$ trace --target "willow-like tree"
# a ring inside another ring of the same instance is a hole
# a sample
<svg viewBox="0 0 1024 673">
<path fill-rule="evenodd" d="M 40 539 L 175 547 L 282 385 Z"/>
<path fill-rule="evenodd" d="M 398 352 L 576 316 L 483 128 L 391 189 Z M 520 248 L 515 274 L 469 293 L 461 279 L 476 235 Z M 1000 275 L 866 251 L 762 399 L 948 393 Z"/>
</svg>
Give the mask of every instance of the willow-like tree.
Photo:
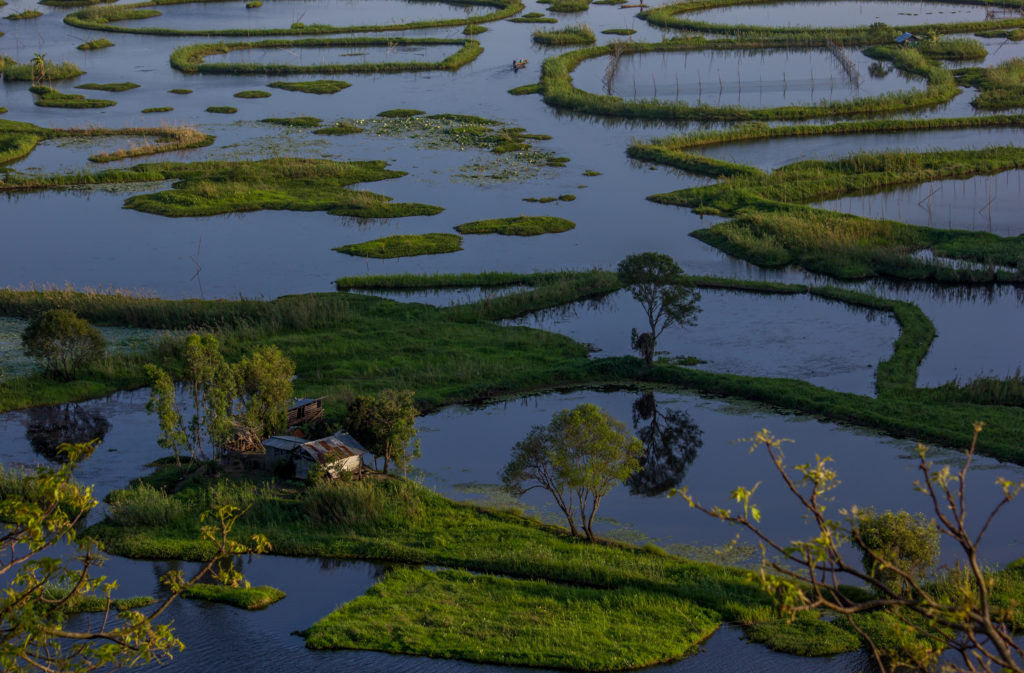
<svg viewBox="0 0 1024 673">
<path fill-rule="evenodd" d="M 700 295 L 682 269 L 670 256 L 659 253 L 648 252 L 630 255 L 619 263 L 617 270 L 620 281 L 641 306 L 648 320 L 648 332 L 638 332 L 634 328 L 631 338 L 631 347 L 640 354 L 648 364 L 653 362 L 658 338 L 670 326 L 691 326 L 696 324 L 696 316 L 701 310 L 698 305 Z"/>
<path fill-rule="evenodd" d="M 602 500 L 615 485 L 623 482 L 639 469 L 638 459 L 644 451 L 642 442 L 627 431 L 625 424 L 615 419 L 597 405 L 586 403 L 574 408 L 557 413 L 548 426 L 536 426 L 513 449 L 511 458 L 500 475 L 507 491 L 519 496 L 535 488 L 540 488 L 549 492 L 564 515 L 572 534 L 594 541 L 593 522 Z"/>
<path fill-rule="evenodd" d="M 75 377 L 80 368 L 100 358 L 107 342 L 97 329 L 71 311 L 63 309 L 53 309 L 40 314 L 29 323 L 22 335 L 22 343 L 25 354 L 40 360 L 49 372 L 65 380 L 70 380 Z"/>
<path fill-rule="evenodd" d="M 359 396 L 352 405 L 347 420 L 349 432 L 367 448 L 376 458 L 384 458 L 383 472 L 387 474 L 392 463 L 404 471 L 413 458 L 418 457 L 420 444 L 415 423 L 418 412 L 414 402 L 414 391 L 385 389 L 374 395 Z"/>
</svg>

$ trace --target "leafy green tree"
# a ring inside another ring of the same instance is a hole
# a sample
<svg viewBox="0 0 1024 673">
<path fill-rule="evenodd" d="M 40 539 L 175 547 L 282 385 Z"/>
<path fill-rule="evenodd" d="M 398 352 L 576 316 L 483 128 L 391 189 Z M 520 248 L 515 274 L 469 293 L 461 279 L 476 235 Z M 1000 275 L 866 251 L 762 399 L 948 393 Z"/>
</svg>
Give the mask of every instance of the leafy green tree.
<svg viewBox="0 0 1024 673">
<path fill-rule="evenodd" d="M 172 451 L 177 467 L 181 467 L 180 455 L 183 449 L 188 451 L 193 461 L 197 457 L 188 435 L 178 403 L 174 383 L 169 374 L 155 365 L 147 364 L 144 369 L 150 380 L 151 394 L 146 406 L 147 412 L 157 414 L 160 432 L 157 442 L 159 446 Z"/>
<path fill-rule="evenodd" d="M 235 374 L 240 418 L 243 424 L 257 433 L 261 437 L 267 437 L 286 428 L 288 407 L 293 397 L 293 379 L 296 365 L 275 346 L 263 345 L 257 347 L 251 356 L 243 357 L 233 368 Z"/>
<path fill-rule="evenodd" d="M 928 520 L 923 513 L 911 514 L 907 511 L 876 513 L 870 509 L 858 513 L 854 543 L 862 552 L 862 561 L 865 571 L 879 579 L 886 587 L 887 593 L 906 595 L 911 591 L 911 586 L 904 576 L 920 582 L 934 566 L 940 550 L 940 534 L 933 520 Z"/>
<path fill-rule="evenodd" d="M 629 291 L 645 312 L 648 322 L 648 331 L 640 333 L 633 329 L 631 345 L 649 364 L 653 362 L 657 340 L 669 326 L 694 326 L 699 309 L 700 294 L 693 286 L 679 265 L 668 255 L 649 252 L 629 255 L 619 263 L 617 270 L 620 281 Z"/>
<path fill-rule="evenodd" d="M 415 423 L 418 412 L 414 402 L 414 392 L 410 390 L 383 389 L 376 395 L 359 396 L 351 406 L 347 421 L 349 430 L 376 458 L 384 458 L 384 473 L 388 474 L 391 462 L 404 471 L 413 458 L 419 457 L 420 444 Z"/>
<path fill-rule="evenodd" d="M 602 500 L 612 488 L 639 471 L 639 458 L 645 450 L 641 441 L 627 431 L 625 424 L 615 419 L 597 405 L 586 403 L 574 408 L 557 413 L 547 427 L 537 425 L 513 449 L 511 459 L 501 473 L 502 482 L 510 492 L 520 495 L 534 488 L 540 488 L 549 492 L 565 516 L 573 535 L 583 534 L 588 540 L 594 541 L 593 522 Z"/>
<path fill-rule="evenodd" d="M 40 314 L 29 323 L 22 335 L 23 349 L 26 355 L 41 360 L 48 371 L 66 380 L 72 380 L 80 368 L 98 359 L 103 353 L 106 344 L 104 338 L 97 329 L 71 311 L 62 309 L 53 309 Z"/>
<path fill-rule="evenodd" d="M 231 435 L 232 425 L 230 410 L 236 393 L 234 376 L 220 349 L 219 341 L 211 334 L 190 334 L 186 339 L 184 349 L 184 382 L 191 396 L 193 414 L 188 424 L 189 441 L 201 457 L 205 458 L 204 435 L 209 438 L 214 450 Z"/>
<path fill-rule="evenodd" d="M 91 573 L 102 560 L 92 542 L 79 540 L 76 532 L 96 503 L 90 487 L 83 487 L 73 480 L 73 470 L 94 451 L 96 442 L 59 447 L 67 458 L 58 468 L 42 467 L 24 474 L 0 473 L 0 519 L 5 523 L 0 536 L 0 575 L 9 581 L 0 592 L 0 671 L 60 671 L 81 672 L 167 661 L 184 647 L 167 625 L 156 622 L 180 593 L 211 573 L 221 581 L 236 584 L 244 580 L 222 560 L 241 553 L 260 553 L 270 548 L 264 536 L 255 535 L 247 544 L 231 540 L 228 535 L 242 512 L 233 506 L 223 506 L 203 514 L 202 539 L 211 542 L 214 552 L 197 574 L 187 581 L 179 570 L 160 578 L 170 590 L 169 596 L 147 614 L 134 610 L 119 611 L 114 619 L 111 593 L 117 585 Z M 107 604 L 101 619 L 77 630 L 68 628 L 68 614 L 83 597 L 100 597 Z M 53 558 L 57 546 L 70 546 L 75 553 L 61 552 L 65 559 Z"/>
</svg>

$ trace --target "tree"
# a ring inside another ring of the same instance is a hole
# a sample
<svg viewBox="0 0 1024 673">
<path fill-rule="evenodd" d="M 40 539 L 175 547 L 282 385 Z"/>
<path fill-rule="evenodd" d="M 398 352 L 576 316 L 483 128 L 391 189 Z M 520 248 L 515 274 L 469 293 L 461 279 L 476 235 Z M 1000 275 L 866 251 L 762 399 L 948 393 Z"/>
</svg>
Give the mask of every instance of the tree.
<svg viewBox="0 0 1024 673">
<path fill-rule="evenodd" d="M 295 373 L 295 365 L 276 346 L 262 345 L 257 347 L 250 357 L 244 357 L 233 367 L 238 395 L 239 416 L 243 425 L 257 433 L 262 438 L 284 430 L 287 422 L 287 410 L 293 396 L 292 380 Z"/>
<path fill-rule="evenodd" d="M 179 570 L 161 578 L 171 594 L 147 614 L 134 610 L 119 611 L 114 619 L 111 593 L 117 584 L 90 573 L 102 560 L 92 542 L 77 539 L 76 530 L 96 504 L 91 487 L 82 487 L 73 481 L 73 469 L 92 453 L 97 442 L 59 447 L 66 459 L 58 468 L 42 467 L 25 474 L 4 473 L 0 518 L 5 524 L 0 536 L 0 576 L 8 575 L 9 583 L 0 593 L 0 671 L 88 671 L 167 661 L 184 647 L 168 626 L 156 622 L 176 597 L 210 573 L 223 582 L 236 584 L 244 580 L 230 565 L 224 569 L 222 560 L 241 553 L 259 553 L 270 549 L 265 537 L 257 535 L 245 544 L 228 539 L 232 528 L 242 512 L 233 506 L 222 506 L 203 514 L 202 538 L 213 544 L 213 554 L 196 575 L 187 581 Z M 106 606 L 99 620 L 83 630 L 70 630 L 66 621 L 76 602 L 87 597 L 99 597 Z M 46 556 L 60 545 L 70 545 L 75 563 Z"/>
<path fill-rule="evenodd" d="M 102 354 L 106 345 L 105 340 L 97 329 L 71 311 L 62 309 L 53 309 L 40 314 L 29 323 L 22 335 L 23 349 L 26 355 L 41 360 L 48 371 L 66 380 L 72 380 L 80 368 L 98 359 Z"/>
<path fill-rule="evenodd" d="M 31 64 L 33 69 L 33 84 L 36 85 L 40 84 L 46 77 L 45 65 L 46 67 L 45 53 L 41 53 L 35 52 L 31 60 Z"/>
<path fill-rule="evenodd" d="M 967 526 L 967 476 L 984 423 L 975 423 L 973 440 L 958 470 L 936 466 L 927 459 L 928 448 L 918 444 L 920 480 L 913 485 L 927 497 L 937 530 L 954 544 L 960 558 L 955 568 L 928 582 L 923 577 L 924 563 L 934 557 L 930 532 L 923 532 L 921 541 L 909 545 L 901 541 L 903 547 L 922 547 L 907 559 L 904 551 L 879 548 L 888 539 L 908 533 L 890 529 L 901 517 L 882 520 L 872 512 L 854 508 L 838 511 L 844 520 L 830 518 L 825 502 L 839 480 L 827 457 L 789 469 L 785 464 L 780 440 L 764 429 L 752 441 L 752 449 L 764 448 L 787 488 L 798 500 L 816 533 L 813 538 L 783 543 L 770 537 L 760 527 L 761 512 L 752 499 L 757 488 L 737 487 L 731 494 L 742 511 L 703 506 L 684 491 L 680 493 L 693 508 L 751 531 L 759 539 L 765 552 L 761 582 L 774 595 L 781 610 L 789 615 L 825 610 L 845 620 L 867 645 L 880 670 L 889 671 L 904 667 L 929 671 L 942 648 L 952 649 L 960 659 L 942 669 L 970 672 L 989 671 L 1024 673 L 1024 648 L 1014 640 L 1015 626 L 1020 623 L 1019 606 L 1016 596 L 997 595 L 1002 582 L 1019 586 L 1019 579 L 1004 579 L 1001 574 L 1019 570 L 989 571 L 982 567 L 978 550 L 995 516 L 1024 490 L 1024 483 L 1000 478 L 996 483 L 1003 495 L 991 511 L 980 518 L 973 532 Z M 894 648 L 881 646 L 858 622 L 856 617 L 881 611 L 889 621 L 889 632 L 898 631 L 910 638 L 910 644 Z M 852 582 L 870 588 L 870 595 L 850 592 L 844 585 Z M 850 561 L 848 543 L 861 552 L 861 564 Z"/>
<path fill-rule="evenodd" d="M 205 458 L 203 437 L 208 437 L 215 450 L 230 436 L 232 427 L 230 410 L 236 393 L 234 374 L 221 353 L 219 341 L 211 334 L 201 335 L 192 333 L 186 339 L 184 349 L 184 381 L 192 399 L 193 414 L 188 425 L 189 440 L 201 457 Z"/>
<path fill-rule="evenodd" d="M 385 389 L 374 395 L 358 396 L 351 407 L 347 420 L 349 431 L 376 457 L 384 458 L 384 473 L 388 474 L 391 462 L 405 470 L 412 459 L 418 457 L 420 444 L 415 423 L 418 412 L 414 402 L 414 391 Z"/>
<path fill-rule="evenodd" d="M 554 497 L 556 504 L 566 517 L 571 533 L 575 536 L 581 532 L 589 540 L 594 541 L 593 522 L 602 500 L 614 485 L 622 482 L 639 469 L 638 457 L 643 453 L 643 444 L 628 432 L 625 425 L 594 404 L 586 403 L 574 408 L 557 413 L 547 427 L 537 425 L 513 449 L 511 459 L 501 473 L 502 482 L 510 492 L 520 495 L 534 488 L 546 490 Z"/>
<path fill-rule="evenodd" d="M 898 595 L 909 595 L 911 588 L 901 575 L 908 575 L 918 582 L 922 581 L 935 564 L 940 550 L 940 534 L 933 521 L 927 520 L 923 513 L 913 514 L 905 511 L 877 513 L 869 509 L 860 513 L 858 519 L 858 535 L 853 538 L 853 544 L 861 550 L 864 570 L 884 583 L 888 592 Z M 884 558 L 884 563 L 876 562 L 877 557 Z M 899 568 L 900 574 L 889 568 Z"/>
<path fill-rule="evenodd" d="M 702 445 L 702 431 L 693 421 L 687 412 L 679 409 L 659 410 L 654 393 L 649 391 L 640 394 L 632 404 L 632 419 L 635 433 L 644 445 L 644 451 L 639 460 L 640 469 L 625 480 L 632 494 L 649 496 L 661 495 L 673 488 L 678 487 Z M 640 425 L 644 421 L 648 421 L 647 425 Z"/>
<path fill-rule="evenodd" d="M 699 305 L 700 294 L 692 285 L 679 265 L 668 255 L 649 252 L 630 255 L 620 262 L 617 270 L 620 281 L 628 289 L 635 300 L 639 302 L 648 319 L 648 332 L 639 333 L 634 329 L 630 344 L 634 350 L 638 351 L 648 364 L 652 363 L 658 338 L 670 326 L 690 326 L 696 324 L 696 316 L 700 311 Z"/>
</svg>

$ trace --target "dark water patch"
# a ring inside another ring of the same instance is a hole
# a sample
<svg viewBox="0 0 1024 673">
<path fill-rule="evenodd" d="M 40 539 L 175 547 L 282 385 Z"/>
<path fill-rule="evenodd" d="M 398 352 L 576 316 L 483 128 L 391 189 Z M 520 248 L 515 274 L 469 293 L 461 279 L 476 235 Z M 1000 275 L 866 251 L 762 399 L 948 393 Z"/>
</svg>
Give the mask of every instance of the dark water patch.
<svg viewBox="0 0 1024 673">
<path fill-rule="evenodd" d="M 781 27 L 849 27 L 866 26 L 878 22 L 899 26 L 931 24 L 973 22 L 986 20 L 985 8 L 981 6 L 963 5 L 929 2 L 895 2 L 869 0 L 865 1 L 849 1 L 781 3 L 763 4 L 755 6 L 732 6 L 687 13 L 686 18 L 707 23 Z"/>
<path fill-rule="evenodd" d="M 801 379 L 828 388 L 865 395 L 874 395 L 874 369 L 879 361 L 889 357 L 899 328 L 889 314 L 857 310 L 845 305 L 808 296 L 772 296 L 715 290 L 702 290 L 701 309 L 696 327 L 668 329 L 658 341 L 658 348 L 670 357 L 694 356 L 707 363 L 700 367 L 716 372 Z M 630 329 L 645 330 L 646 318 L 639 304 L 623 292 L 598 302 L 590 302 L 527 317 L 514 323 L 557 332 L 597 347 L 599 357 L 633 354 L 630 349 Z"/>
</svg>

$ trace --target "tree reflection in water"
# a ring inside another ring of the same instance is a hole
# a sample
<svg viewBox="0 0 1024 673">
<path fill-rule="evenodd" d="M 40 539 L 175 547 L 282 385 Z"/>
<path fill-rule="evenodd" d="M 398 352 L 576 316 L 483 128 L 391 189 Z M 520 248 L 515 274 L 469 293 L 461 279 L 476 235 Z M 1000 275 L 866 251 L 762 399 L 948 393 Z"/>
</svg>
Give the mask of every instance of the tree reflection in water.
<svg viewBox="0 0 1024 673">
<path fill-rule="evenodd" d="M 84 443 L 97 439 L 102 441 L 112 426 L 105 417 L 94 410 L 77 403 L 32 408 L 27 411 L 26 428 L 26 437 L 34 451 L 48 460 L 62 463 L 63 457 L 57 451 L 57 447 L 64 443 Z"/>
<path fill-rule="evenodd" d="M 687 412 L 679 409 L 659 410 L 654 392 L 642 392 L 632 404 L 632 417 L 635 435 L 644 443 L 645 451 L 640 459 L 641 469 L 625 481 L 632 495 L 656 496 L 680 485 L 703 443 L 702 438 L 703 433 Z"/>
</svg>

